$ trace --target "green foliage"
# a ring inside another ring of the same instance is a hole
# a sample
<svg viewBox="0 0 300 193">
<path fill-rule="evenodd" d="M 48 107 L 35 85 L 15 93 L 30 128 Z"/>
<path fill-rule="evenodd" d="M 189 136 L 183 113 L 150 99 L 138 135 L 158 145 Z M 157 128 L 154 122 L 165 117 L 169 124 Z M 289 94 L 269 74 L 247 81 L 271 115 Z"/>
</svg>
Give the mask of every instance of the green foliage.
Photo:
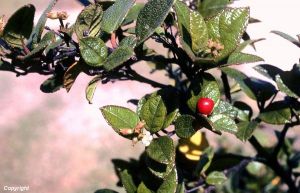
<svg viewBox="0 0 300 193">
<path fill-rule="evenodd" d="M 80 47 L 80 52 L 83 59 L 88 65 L 96 67 L 99 66 L 103 65 L 104 62 L 107 56 L 107 48 L 105 44 L 100 38 L 87 37 L 85 38 L 80 39 L 79 43 Z"/>
<path fill-rule="evenodd" d="M 9 19 L 4 29 L 3 34 L 3 39 L 12 46 L 15 47 L 22 47 L 22 44 L 25 43 L 25 39 L 29 39 L 33 28 L 33 23 L 35 11 L 35 7 L 33 5 L 29 4 L 25 6 L 24 6 L 15 12 Z"/>
<path fill-rule="evenodd" d="M 165 1 L 159 0 L 150 0 L 142 9 L 139 14 L 137 20 L 136 29 L 136 33 L 138 40 L 138 44 L 141 43 L 151 36 L 154 33 L 155 29 L 161 25 L 165 19 L 174 2 L 176 1 L 172 0 L 163 0 Z"/>
<path fill-rule="evenodd" d="M 36 26 L 33 27 L 35 9 L 33 5 L 24 6 L 15 12 L 4 27 L 0 40 L 0 70 L 13 72 L 18 76 L 36 73 L 43 75 L 50 75 L 40 88 L 44 92 L 49 93 L 56 92 L 62 87 L 69 91 L 80 73 L 93 77 L 85 89 L 87 102 L 91 103 L 98 84 L 104 84 L 121 80 L 137 81 L 156 87 L 155 91 L 140 98 L 128 101 L 137 106 L 135 110 L 113 105 L 108 105 L 100 108 L 103 117 L 116 133 L 132 141 L 133 145 L 140 142 L 145 145 L 145 150 L 138 160 L 113 160 L 116 172 L 127 193 L 180 193 L 196 191 L 207 192 L 214 190 L 218 192 L 283 192 L 296 193 L 299 188 L 299 153 L 294 149 L 297 136 L 287 137 L 287 132 L 294 127 L 300 125 L 300 104 L 299 100 L 300 64 L 295 64 L 291 70 L 285 71 L 270 64 L 259 64 L 253 68 L 268 79 L 266 80 L 249 76 L 233 66 L 263 61 L 262 57 L 242 52 L 246 46 L 254 44 L 262 39 L 252 40 L 246 31 L 247 24 L 254 22 L 250 19 L 249 8 L 234 8 L 229 6 L 230 0 L 202 0 L 191 2 L 195 9 L 191 9 L 181 0 L 150 0 L 146 3 L 137 3 L 133 0 L 95 1 L 81 11 L 73 25 L 65 25 L 63 20 L 58 18 L 59 30 L 53 30 L 45 26 L 47 15 L 54 7 L 56 0 L 51 0 L 48 6 L 41 16 Z M 162 70 L 169 80 L 167 85 L 144 75 L 132 66 L 138 64 L 142 70 L 142 62 L 153 63 L 151 74 Z M 214 100 L 213 112 L 209 115 L 203 115 L 197 111 L 197 102 L 202 97 Z M 277 142 L 270 144 L 270 129 L 264 129 L 265 124 L 283 126 L 282 130 L 276 129 Z M 299 47 L 300 41 L 291 36 L 279 31 L 271 31 Z M 168 54 L 148 48 L 148 39 L 152 39 L 155 47 L 163 46 Z M 248 156 L 247 146 L 250 142 L 256 152 Z M 95 193 L 114 193 L 115 191 L 102 188 Z M 258 108 L 246 104 L 246 99 L 256 103 Z M 0 31 L 4 23 L 1 16 L 0 21 Z M 244 142 L 236 145 L 235 139 Z M 225 133 L 235 136 L 229 139 Z"/>
<path fill-rule="evenodd" d="M 86 36 L 83 34 L 88 34 L 89 37 L 96 37 L 100 35 L 100 31 L 101 27 L 100 23 L 103 15 L 103 11 L 101 6 L 98 4 L 91 4 L 83 9 L 77 18 L 76 22 L 74 27 L 76 35 L 77 35 L 78 39 L 84 38 Z"/>
</svg>

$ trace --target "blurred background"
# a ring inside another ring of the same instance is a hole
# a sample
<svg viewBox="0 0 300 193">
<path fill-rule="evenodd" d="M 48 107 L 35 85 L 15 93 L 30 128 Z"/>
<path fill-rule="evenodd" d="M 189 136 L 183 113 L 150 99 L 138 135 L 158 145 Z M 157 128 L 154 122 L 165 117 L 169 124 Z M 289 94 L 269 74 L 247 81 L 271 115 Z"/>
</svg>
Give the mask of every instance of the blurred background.
<svg viewBox="0 0 300 193">
<path fill-rule="evenodd" d="M 60 192 L 71 193 L 93 192 L 100 188 L 110 188 L 120 190 L 116 185 L 117 179 L 110 159 L 116 158 L 127 159 L 132 157 L 137 158 L 143 150 L 143 146 L 139 145 L 132 147 L 131 142 L 120 137 L 106 124 L 99 111 L 99 107 L 109 104 L 121 105 L 133 108 L 132 104 L 126 103 L 130 99 L 138 99 L 154 90 L 151 86 L 145 85 L 137 82 L 127 81 L 118 82 L 113 84 L 99 85 L 95 95 L 93 104 L 89 105 L 85 98 L 85 88 L 91 77 L 81 74 L 69 94 L 63 89 L 53 94 L 44 94 L 39 89 L 40 85 L 47 77 L 32 74 L 28 76 L 16 78 L 14 74 L 6 72 L 0 72 L 0 104 L 1 108 L 0 119 L 0 193 L 3 186 L 30 186 L 29 192 L 52 193 Z M 266 38 L 266 40 L 256 44 L 256 52 L 251 48 L 246 49 L 250 53 L 255 53 L 265 59 L 265 63 L 271 64 L 287 70 L 299 60 L 300 49 L 279 37 L 269 32 L 273 30 L 279 30 L 294 36 L 300 33 L 300 23 L 297 15 L 300 4 L 299 0 L 274 1 L 269 0 L 241 0 L 235 2 L 234 6 L 251 6 L 251 16 L 262 21 L 261 23 L 251 24 L 247 30 L 253 39 Z M 45 0 L 17 0 L 5 1 L 1 0 L 0 14 L 8 17 L 18 8 L 28 3 L 34 4 L 37 10 L 36 20 L 49 2 Z M 83 6 L 75 0 L 59 0 L 54 10 L 66 10 L 70 15 L 68 22 L 73 23 Z M 140 62 L 135 68 L 143 74 L 148 74 L 151 68 Z M 238 67 L 243 71 L 256 76 L 251 64 Z M 159 73 L 151 77 L 166 83 L 169 81 L 162 74 Z M 49 22 L 48 26 L 55 27 L 60 24 Z M 292 135 L 293 131 L 288 134 Z"/>
</svg>

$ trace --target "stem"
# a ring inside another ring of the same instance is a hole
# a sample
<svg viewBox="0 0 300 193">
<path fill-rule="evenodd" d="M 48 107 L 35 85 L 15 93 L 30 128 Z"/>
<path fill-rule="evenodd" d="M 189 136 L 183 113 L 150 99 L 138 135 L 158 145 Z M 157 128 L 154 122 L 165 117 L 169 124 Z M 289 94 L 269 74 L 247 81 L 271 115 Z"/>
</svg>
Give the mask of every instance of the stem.
<svg viewBox="0 0 300 193">
<path fill-rule="evenodd" d="M 281 177 L 281 179 L 288 185 L 289 191 L 287 192 L 292 193 L 297 193 L 298 191 L 298 190 L 294 181 L 292 178 L 292 173 L 285 169 L 280 164 L 276 157 L 275 159 L 265 150 L 254 136 L 252 136 L 249 140 L 249 141 L 256 150 L 258 154 L 259 155 L 263 157 L 267 160 L 264 164 L 271 168 L 277 175 Z"/>
<path fill-rule="evenodd" d="M 229 102 L 230 104 L 232 101 L 230 90 L 230 87 L 227 75 L 223 72 L 222 71 L 221 78 L 223 83 L 225 95 L 227 99 Z"/>
</svg>

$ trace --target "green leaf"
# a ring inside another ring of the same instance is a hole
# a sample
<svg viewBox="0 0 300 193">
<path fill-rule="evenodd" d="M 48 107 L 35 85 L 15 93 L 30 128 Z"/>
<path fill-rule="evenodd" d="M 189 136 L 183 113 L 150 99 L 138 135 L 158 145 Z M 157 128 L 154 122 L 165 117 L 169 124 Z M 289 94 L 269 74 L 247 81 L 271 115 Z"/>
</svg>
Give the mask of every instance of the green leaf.
<svg viewBox="0 0 300 193">
<path fill-rule="evenodd" d="M 105 106 L 100 109 L 103 116 L 108 124 L 119 134 L 120 134 L 120 130 L 125 129 L 134 129 L 137 125 L 139 122 L 139 118 L 136 113 L 131 110 L 130 109 L 118 106 L 108 105 L 110 106 Z"/>
<path fill-rule="evenodd" d="M 191 11 L 187 6 L 186 4 L 180 1 L 176 1 L 174 5 L 177 17 L 178 29 L 179 29 L 180 43 L 181 44 L 183 48 L 191 58 L 194 58 L 195 56 L 191 48 L 192 48 L 192 41 L 190 33 L 190 15 Z"/>
<path fill-rule="evenodd" d="M 120 43 L 119 47 L 115 50 L 109 55 L 104 63 L 103 67 L 108 71 L 112 70 L 121 65 L 129 59 L 134 55 L 134 48 L 136 44 L 136 39 L 132 36 L 127 36 L 129 37 L 125 37 Z"/>
<path fill-rule="evenodd" d="M 180 115 L 182 116 L 178 117 L 175 123 L 175 131 L 177 136 L 181 138 L 189 138 L 193 135 L 194 135 L 196 131 L 195 128 L 195 118 L 193 116 L 189 115 Z"/>
<path fill-rule="evenodd" d="M 40 52 L 43 50 L 49 45 L 54 42 L 55 42 L 56 38 L 55 34 L 53 33 L 55 32 L 50 31 L 48 32 L 44 35 L 42 39 L 32 51 L 23 58 L 26 59 L 27 59 Z"/>
<path fill-rule="evenodd" d="M 170 10 L 175 0 L 149 0 L 145 5 L 143 9 L 140 12 L 137 19 L 136 28 L 136 33 L 138 40 L 138 44 L 144 42 L 147 38 L 153 34 L 156 28 L 161 26 L 166 17 Z"/>
<path fill-rule="evenodd" d="M 232 53 L 229 57 L 226 65 L 235 65 L 239 64 L 240 66 L 240 64 L 251 63 L 262 61 L 264 61 L 265 60 L 260 57 L 255 55 L 249 54 L 239 52 L 236 52 Z"/>
<path fill-rule="evenodd" d="M 190 10 L 183 2 L 177 1 L 176 1 L 175 5 L 175 9 L 178 19 L 178 26 L 180 34 L 180 39 L 183 47 L 187 52 L 191 52 L 190 48 L 197 54 L 204 50 L 207 45 L 208 39 L 208 33 L 206 25 L 203 18 L 199 13 L 200 12 Z"/>
<path fill-rule="evenodd" d="M 246 40 L 239 44 L 237 48 L 236 48 L 234 52 L 240 52 L 245 49 L 248 45 L 251 45 L 252 47 L 256 46 L 254 44 L 257 42 L 264 40 L 265 40 L 265 38 L 262 38 L 258 39 L 250 40 L 252 39 L 248 40 Z"/>
<path fill-rule="evenodd" d="M 102 24 L 102 30 L 108 33 L 112 33 L 113 32 L 121 25 L 123 21 L 130 9 L 133 5 L 135 1 L 133 0 L 116 0 L 115 3 L 106 10 L 105 10 L 102 21 L 101 26 Z"/>
<path fill-rule="evenodd" d="M 209 117 L 209 119 L 213 124 L 213 128 L 216 130 L 220 131 L 224 131 L 232 134 L 236 134 L 238 130 L 238 128 L 234 120 L 232 120 L 229 116 L 222 114 L 216 114 L 218 115 L 213 115 Z"/>
<path fill-rule="evenodd" d="M 275 79 L 279 90 L 291 97 L 298 98 L 300 95 L 300 89 L 297 83 L 300 81 L 300 76 L 296 73 L 292 71 L 285 71 L 287 72 L 282 72 L 282 73 L 275 76 Z"/>
<path fill-rule="evenodd" d="M 98 75 L 89 82 L 86 88 L 86 99 L 88 100 L 89 104 L 92 104 L 93 97 L 96 89 L 97 87 L 98 82 L 101 80 L 101 75 Z"/>
<path fill-rule="evenodd" d="M 197 54 L 201 52 L 206 48 L 208 40 L 208 33 L 206 25 L 203 18 L 202 17 L 198 12 L 194 11 L 193 10 L 190 14 L 190 26 L 189 31 L 191 36 L 192 42 L 192 50 Z"/>
<path fill-rule="evenodd" d="M 195 175 L 204 174 L 210 166 L 214 157 L 214 151 L 212 147 L 208 147 L 202 152 L 204 153 L 200 156 L 200 160 L 198 162 L 194 173 Z"/>
<path fill-rule="evenodd" d="M 246 95 L 252 99 L 256 100 L 256 97 L 252 90 L 248 87 L 244 80 L 248 78 L 246 75 L 238 70 L 232 68 L 226 67 L 221 69 L 223 72 L 236 81 L 245 93 Z"/>
<path fill-rule="evenodd" d="M 215 15 L 218 12 L 225 8 L 231 1 L 232 0 L 202 0 L 204 1 L 199 1 L 198 5 L 198 9 L 202 16 L 207 18 L 208 17 Z"/>
<path fill-rule="evenodd" d="M 173 142 L 173 141 L 170 137 L 166 136 L 164 136 L 153 140 L 146 150 L 147 154 L 149 157 L 157 162 L 164 164 L 171 164 L 174 162 L 175 158 L 175 148 Z"/>
<path fill-rule="evenodd" d="M 284 93 L 288 96 L 295 98 L 298 98 L 299 96 L 289 89 L 287 85 L 285 85 L 283 81 L 280 76 L 281 75 L 277 75 L 276 78 L 276 82 L 279 90 Z"/>
<path fill-rule="evenodd" d="M 63 84 L 63 80 L 57 75 L 54 75 L 52 76 L 45 81 L 44 81 L 40 87 L 41 91 L 45 93 L 53 93 L 57 91 L 61 88 Z"/>
<path fill-rule="evenodd" d="M 196 112 L 197 103 L 199 99 L 199 98 L 203 97 L 212 99 L 214 102 L 215 106 L 217 106 L 220 100 L 220 93 L 219 86 L 217 82 L 213 76 L 207 73 L 206 73 L 202 76 L 203 80 L 202 82 L 196 81 L 191 86 L 191 97 L 187 102 L 190 109 L 194 112 Z"/>
<path fill-rule="evenodd" d="M 134 183 L 132 176 L 129 174 L 127 170 L 122 171 L 120 173 L 120 177 L 123 185 L 127 193 L 135 193 L 137 189 L 136 185 Z"/>
<path fill-rule="evenodd" d="M 218 56 L 215 59 L 217 62 L 229 56 L 236 48 L 239 43 L 243 33 L 244 33 L 247 25 L 248 25 L 249 15 L 249 8 L 227 8 L 218 13 L 217 15 L 211 18 L 207 21 L 207 25 L 209 37 L 214 41 L 221 43 L 224 47 L 224 49 L 220 51 Z"/>
<path fill-rule="evenodd" d="M 22 47 L 22 41 L 29 38 L 31 34 L 33 27 L 34 16 L 35 12 L 35 8 L 33 5 L 29 4 L 24 6 L 18 10 L 10 17 L 5 26 L 3 33 L 3 39 L 12 46 L 15 47 Z"/>
<path fill-rule="evenodd" d="M 100 35 L 100 27 L 101 27 L 100 23 L 103 15 L 103 11 L 101 6 L 100 5 L 96 3 L 97 4 L 91 4 L 83 9 L 77 18 L 75 24 L 74 29 L 78 39 L 81 39 L 85 37 L 84 33 L 85 34 L 89 34 L 87 35 L 91 37 L 96 37 Z"/>
<path fill-rule="evenodd" d="M 32 32 L 28 41 L 30 44 L 31 42 L 34 48 L 36 44 L 40 42 L 42 34 L 44 30 L 45 25 L 48 18 L 47 19 L 47 14 L 51 11 L 57 2 L 57 0 L 51 0 L 48 6 L 43 12 L 38 21 L 36 26 L 34 28 Z"/>
<path fill-rule="evenodd" d="M 137 19 L 138 15 L 143 7 L 144 7 L 145 4 L 143 3 L 135 3 L 129 11 L 122 24 L 122 25 L 126 25 L 132 22 Z"/>
<path fill-rule="evenodd" d="M 101 189 L 99 190 L 98 190 L 94 193 L 119 193 L 115 191 L 110 189 Z"/>
<path fill-rule="evenodd" d="M 270 124 L 274 124 L 279 125 L 284 124 L 290 122 L 291 116 L 291 111 L 287 104 L 283 101 L 277 101 L 272 103 L 264 110 L 264 111 L 260 113 L 259 118 L 263 121 Z"/>
<path fill-rule="evenodd" d="M 164 124 L 165 118 L 167 114 L 167 110 L 165 105 L 161 97 L 162 96 L 154 96 L 150 98 L 149 98 L 142 107 L 141 112 L 141 119 L 145 121 L 146 123 L 146 129 L 152 133 L 153 133 L 157 132 L 161 130 Z"/>
<path fill-rule="evenodd" d="M 256 121 L 244 121 L 242 122 L 241 122 L 237 124 L 238 128 L 238 131 L 236 135 L 241 141 L 246 142 L 252 135 L 254 131 L 255 130 L 259 123 Z"/>
<path fill-rule="evenodd" d="M 256 100 L 259 101 L 264 102 L 271 98 L 277 91 L 274 85 L 269 82 L 261 80 L 256 78 L 251 77 L 243 80 L 246 85 L 252 92 L 255 96 Z"/>
<path fill-rule="evenodd" d="M 145 162 L 147 166 L 149 171 L 155 176 L 161 179 L 165 179 L 170 173 L 173 169 L 174 167 L 174 163 L 166 164 L 159 163 L 153 160 L 148 157 L 146 157 Z"/>
<path fill-rule="evenodd" d="M 261 64 L 263 65 L 258 65 L 254 67 L 255 70 L 264 76 L 273 80 L 276 81 L 276 75 L 283 73 L 284 71 L 277 67 L 267 64 Z"/>
<path fill-rule="evenodd" d="M 215 172 L 212 172 L 208 175 L 206 179 L 206 183 L 210 185 L 222 185 L 227 179 L 227 178 L 223 172 L 213 171 Z"/>
<path fill-rule="evenodd" d="M 80 52 L 82 57 L 87 64 L 91 66 L 96 67 L 103 65 L 103 63 L 105 60 L 107 56 L 107 48 L 104 42 L 99 38 L 90 37 L 86 37 L 79 40 Z"/>
<path fill-rule="evenodd" d="M 176 189 L 176 193 L 185 193 L 185 191 L 186 191 L 184 182 L 178 184 Z"/>
<path fill-rule="evenodd" d="M 132 48 L 126 47 L 118 47 L 113 53 L 109 55 L 104 63 L 103 67 L 108 71 L 112 70 L 121 65 L 129 59 L 132 55 L 133 57 L 134 51 Z"/>
<path fill-rule="evenodd" d="M 176 192 L 177 182 L 177 172 L 175 168 L 173 170 L 163 182 L 160 186 L 157 191 L 157 193 L 174 193 Z"/>
<path fill-rule="evenodd" d="M 233 106 L 229 103 L 221 100 L 217 106 L 215 106 L 213 113 L 214 114 L 222 114 L 227 115 L 233 119 L 238 119 L 244 121 L 245 121 L 249 120 L 249 113 L 247 113 L 244 111 L 237 108 Z"/>
<path fill-rule="evenodd" d="M 285 39 L 289 41 L 299 47 L 300 47 L 300 41 L 289 35 L 285 33 L 278 31 L 272 31 L 270 32 L 280 36 Z"/>
<path fill-rule="evenodd" d="M 138 193 L 153 193 L 153 191 L 152 191 L 146 187 L 146 186 L 142 181 L 138 187 L 137 192 Z"/>
<path fill-rule="evenodd" d="M 44 50 L 44 54 L 46 55 L 50 52 L 49 51 L 54 49 L 59 46 L 63 43 L 63 40 L 60 38 L 59 38 L 54 42 L 49 44 Z"/>
<path fill-rule="evenodd" d="M 164 128 L 166 128 L 170 126 L 178 117 L 180 113 L 179 114 L 179 109 L 175 109 L 175 110 L 166 116 L 165 121 L 163 127 Z"/>
</svg>

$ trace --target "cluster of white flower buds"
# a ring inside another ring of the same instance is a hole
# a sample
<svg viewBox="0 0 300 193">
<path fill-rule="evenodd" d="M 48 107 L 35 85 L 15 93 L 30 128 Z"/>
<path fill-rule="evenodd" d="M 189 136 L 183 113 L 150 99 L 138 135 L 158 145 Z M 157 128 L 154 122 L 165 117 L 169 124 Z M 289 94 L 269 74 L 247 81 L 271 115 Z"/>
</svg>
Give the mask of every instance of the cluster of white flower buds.
<svg viewBox="0 0 300 193">
<path fill-rule="evenodd" d="M 150 144 L 153 139 L 153 137 L 150 132 L 145 129 L 145 123 L 144 121 L 140 121 L 134 129 L 125 128 L 120 130 L 120 134 L 124 136 L 134 135 L 133 139 L 132 140 L 134 145 L 140 141 L 146 146 L 146 147 L 150 145 Z"/>
<path fill-rule="evenodd" d="M 212 54 L 215 57 L 219 55 L 220 51 L 222 51 L 224 48 L 224 44 L 223 46 L 220 42 L 214 41 L 211 39 L 209 39 L 207 43 L 208 50 L 207 48 L 206 53 Z"/>
</svg>

